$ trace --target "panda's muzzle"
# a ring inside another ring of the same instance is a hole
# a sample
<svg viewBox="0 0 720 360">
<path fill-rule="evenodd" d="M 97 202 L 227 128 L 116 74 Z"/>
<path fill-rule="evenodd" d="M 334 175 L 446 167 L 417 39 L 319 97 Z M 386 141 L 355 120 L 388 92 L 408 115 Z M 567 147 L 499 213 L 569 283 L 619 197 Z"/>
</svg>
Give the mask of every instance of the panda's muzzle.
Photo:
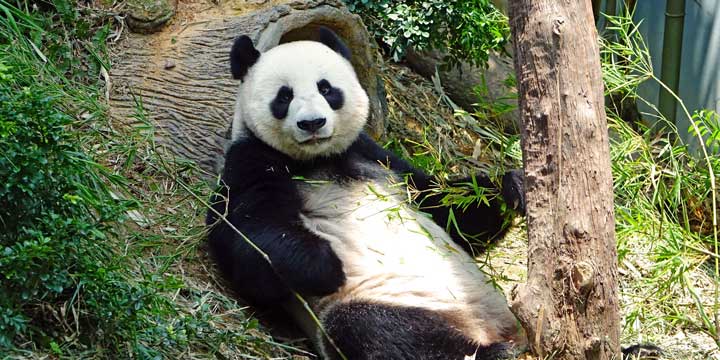
<svg viewBox="0 0 720 360">
<path fill-rule="evenodd" d="M 326 123 L 326 119 L 324 118 L 315 118 L 317 119 L 310 120 L 306 120 L 298 121 L 297 124 L 298 128 L 299 128 L 310 133 L 314 133 L 316 132 L 323 127 Z"/>
</svg>

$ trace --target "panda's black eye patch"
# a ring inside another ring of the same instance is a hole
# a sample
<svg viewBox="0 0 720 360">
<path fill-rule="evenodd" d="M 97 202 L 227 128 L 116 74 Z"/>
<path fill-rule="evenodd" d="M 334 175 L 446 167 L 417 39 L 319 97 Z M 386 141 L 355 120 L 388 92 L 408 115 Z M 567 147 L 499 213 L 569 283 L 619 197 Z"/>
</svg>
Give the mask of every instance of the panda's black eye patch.
<svg viewBox="0 0 720 360">
<path fill-rule="evenodd" d="M 280 119 L 284 119 L 287 115 L 289 106 L 293 99 L 294 95 L 292 89 L 286 86 L 282 86 L 278 91 L 278 92 L 273 100 L 270 104 L 270 108 L 272 113 L 275 118 Z"/>
<path fill-rule="evenodd" d="M 330 106 L 333 110 L 337 110 L 341 108 L 344 104 L 344 95 L 342 91 L 338 88 L 334 87 L 330 84 L 328 80 L 323 79 L 317 82 L 317 87 L 319 92 L 326 100 Z"/>
</svg>

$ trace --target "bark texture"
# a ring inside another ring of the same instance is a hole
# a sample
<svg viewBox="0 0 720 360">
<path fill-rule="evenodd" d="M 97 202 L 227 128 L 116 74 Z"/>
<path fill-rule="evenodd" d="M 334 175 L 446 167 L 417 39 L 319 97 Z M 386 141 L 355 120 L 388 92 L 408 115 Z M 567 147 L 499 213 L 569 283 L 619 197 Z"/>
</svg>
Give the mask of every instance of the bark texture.
<svg viewBox="0 0 720 360">
<path fill-rule="evenodd" d="M 513 38 L 522 127 L 529 246 L 527 283 L 519 286 L 512 295 L 511 306 L 527 332 L 531 350 L 541 358 L 566 359 L 619 359 L 619 321 L 617 287 L 617 258 L 614 225 L 612 179 L 597 36 L 590 0 L 511 0 L 509 13 Z"/>
<path fill-rule="evenodd" d="M 217 161 L 221 159 L 233 116 L 234 101 L 239 82 L 231 78 L 229 66 L 229 51 L 236 36 L 249 35 L 260 51 L 265 51 L 281 43 L 295 40 L 312 39 L 318 26 L 326 26 L 334 30 L 351 49 L 353 66 L 370 99 L 370 113 L 367 130 L 376 137 L 381 135 L 385 127 L 384 119 L 385 95 L 382 81 L 378 74 L 381 62 L 372 46 L 373 42 L 359 16 L 350 13 L 339 0 L 296 0 L 273 2 L 240 12 L 225 10 L 207 14 L 174 30 L 168 29 L 151 35 L 131 34 L 123 41 L 110 74 L 113 89 L 110 93 L 110 114 L 113 120 L 128 123 L 139 122 L 138 110 L 141 103 L 145 118 L 156 127 L 157 141 L 179 157 L 194 161 L 210 174 L 216 173 Z"/>
</svg>

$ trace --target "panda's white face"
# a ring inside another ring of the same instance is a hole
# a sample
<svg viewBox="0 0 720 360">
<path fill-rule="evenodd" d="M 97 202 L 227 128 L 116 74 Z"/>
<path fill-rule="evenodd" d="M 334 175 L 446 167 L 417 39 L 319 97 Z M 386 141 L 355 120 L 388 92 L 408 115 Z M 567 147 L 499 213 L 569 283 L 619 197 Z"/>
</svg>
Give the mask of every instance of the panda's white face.
<svg viewBox="0 0 720 360">
<path fill-rule="evenodd" d="M 279 45 L 262 54 L 254 65 L 250 67 L 240 89 L 235 122 L 239 121 L 263 141 L 274 148 L 294 158 L 303 160 L 340 153 L 349 147 L 362 130 L 368 115 L 368 97 L 359 82 L 350 62 L 337 53 L 321 43 L 312 41 L 298 41 Z"/>
</svg>

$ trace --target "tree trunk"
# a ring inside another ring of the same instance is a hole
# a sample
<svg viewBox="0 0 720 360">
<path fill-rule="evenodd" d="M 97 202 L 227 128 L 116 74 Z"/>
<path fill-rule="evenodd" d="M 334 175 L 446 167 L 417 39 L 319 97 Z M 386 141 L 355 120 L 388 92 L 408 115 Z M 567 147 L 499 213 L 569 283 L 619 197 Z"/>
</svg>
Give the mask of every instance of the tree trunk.
<svg viewBox="0 0 720 360">
<path fill-rule="evenodd" d="M 614 229 L 613 194 L 607 125 L 605 115 L 598 43 L 590 0 L 511 0 L 510 5 L 510 19 L 514 45 L 522 129 L 529 244 L 528 280 L 512 293 L 512 309 L 527 332 L 530 345 L 534 353 L 542 358 L 565 359 L 620 359 L 617 283 L 617 256 Z"/>
</svg>

